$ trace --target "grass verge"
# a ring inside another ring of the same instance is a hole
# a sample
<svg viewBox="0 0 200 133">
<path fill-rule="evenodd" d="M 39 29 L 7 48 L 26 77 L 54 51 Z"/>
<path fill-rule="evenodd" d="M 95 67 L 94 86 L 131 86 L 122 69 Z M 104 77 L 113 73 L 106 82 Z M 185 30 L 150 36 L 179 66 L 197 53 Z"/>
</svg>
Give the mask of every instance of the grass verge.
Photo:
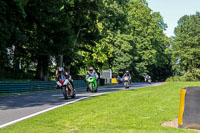
<svg viewBox="0 0 200 133">
<path fill-rule="evenodd" d="M 166 121 L 172 120 L 178 116 L 179 105 L 180 99 L 180 89 L 184 87 L 191 86 L 200 86 L 200 82 L 175 82 L 171 83 L 168 83 L 161 86 L 142 88 L 134 90 L 120 91 L 107 94 L 97 97 L 90 98 L 86 100 L 59 108 L 37 116 L 33 118 L 24 121 L 7 127 L 0 130 L 0 132 L 11 133 L 18 133 L 23 132 L 34 133 L 38 132 L 47 133 L 55 133 L 53 132 L 65 133 L 69 132 L 92 133 L 104 132 L 109 133 L 185 133 L 194 132 L 196 131 L 189 130 L 179 129 L 167 127 L 161 127 L 160 124 Z"/>
</svg>

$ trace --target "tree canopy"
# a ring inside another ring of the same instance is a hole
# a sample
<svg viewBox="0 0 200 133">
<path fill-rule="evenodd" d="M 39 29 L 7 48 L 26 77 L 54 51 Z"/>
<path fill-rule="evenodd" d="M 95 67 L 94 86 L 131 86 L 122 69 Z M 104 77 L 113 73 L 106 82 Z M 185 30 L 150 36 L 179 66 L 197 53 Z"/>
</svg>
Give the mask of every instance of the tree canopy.
<svg viewBox="0 0 200 133">
<path fill-rule="evenodd" d="M 26 74 L 32 73 L 35 78 L 41 80 L 49 80 L 54 73 L 57 66 L 63 66 L 73 74 L 85 74 L 89 66 L 94 66 L 97 71 L 104 69 L 112 69 L 114 73 L 122 73 L 129 69 L 135 81 L 139 81 L 146 72 L 153 76 L 151 78 L 157 81 L 165 80 L 171 73 L 171 58 L 169 50 L 170 44 L 170 40 L 163 32 L 167 27 L 162 17 L 159 12 L 153 12 L 148 6 L 147 0 L 59 0 L 42 0 L 38 1 L 32 0 L 2 0 L 0 3 L 0 44 L 1 70 L 2 74 L 1 79 L 10 78 L 8 72 L 18 72 Z M 187 18 L 187 17 L 180 20 L 180 26 Z M 177 27 L 177 35 L 179 31 Z"/>
<path fill-rule="evenodd" d="M 178 75 L 182 75 L 191 79 L 192 80 L 199 80 L 200 78 L 200 14 L 198 11 L 196 14 L 192 15 L 186 15 L 180 18 L 178 22 L 178 26 L 175 29 L 175 37 L 173 38 L 172 49 L 173 69 L 175 70 L 175 74 Z"/>
</svg>

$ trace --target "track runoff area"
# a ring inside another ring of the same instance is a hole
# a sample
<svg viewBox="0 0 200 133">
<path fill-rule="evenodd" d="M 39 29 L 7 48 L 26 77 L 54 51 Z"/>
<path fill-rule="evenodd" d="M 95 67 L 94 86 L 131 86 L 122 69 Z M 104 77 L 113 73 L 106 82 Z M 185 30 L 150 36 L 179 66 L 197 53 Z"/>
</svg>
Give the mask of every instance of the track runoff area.
<svg viewBox="0 0 200 133">
<path fill-rule="evenodd" d="M 76 102 L 93 97 L 99 96 L 102 95 L 116 91 L 125 91 L 127 90 L 140 88 L 152 86 L 158 86 L 164 84 L 164 82 L 158 82 L 150 84 L 146 83 L 133 83 L 131 84 L 129 89 L 125 89 L 123 85 L 124 84 L 117 84 L 113 86 L 105 87 L 101 87 L 99 88 L 97 93 L 89 93 L 84 90 L 79 90 L 78 89 L 77 94 L 75 99 L 64 100 L 63 96 L 61 91 L 54 92 L 50 94 L 46 93 L 40 94 L 36 94 L 26 95 L 16 96 L 12 97 L 12 96 L 5 98 L 4 99 L 0 101 L 0 105 L 3 105 L 3 107 L 0 107 L 0 118 L 3 117 L 0 120 L 0 128 L 4 128 L 5 127 L 16 123 L 30 118 L 49 111 L 66 105 L 75 103 Z M 25 97 L 29 97 L 28 103 L 26 103 L 31 105 L 30 100 L 35 105 L 39 104 L 38 106 L 34 106 L 34 108 L 31 106 L 27 107 L 19 106 L 18 108 L 14 108 L 10 107 L 9 109 L 5 106 L 12 106 L 6 104 L 6 101 L 16 101 L 16 103 L 11 103 L 17 106 L 16 104 L 19 104 L 21 100 L 22 101 L 24 102 Z M 56 101 L 56 105 L 52 104 L 46 107 L 40 104 L 44 102 L 40 100 L 38 100 L 38 97 L 42 97 L 40 96 L 45 95 L 49 97 L 47 98 L 43 98 L 45 99 L 44 104 L 45 106 L 49 101 L 49 104 L 55 101 Z M 18 114 L 19 107 L 21 107 L 20 110 L 20 114 Z"/>
</svg>

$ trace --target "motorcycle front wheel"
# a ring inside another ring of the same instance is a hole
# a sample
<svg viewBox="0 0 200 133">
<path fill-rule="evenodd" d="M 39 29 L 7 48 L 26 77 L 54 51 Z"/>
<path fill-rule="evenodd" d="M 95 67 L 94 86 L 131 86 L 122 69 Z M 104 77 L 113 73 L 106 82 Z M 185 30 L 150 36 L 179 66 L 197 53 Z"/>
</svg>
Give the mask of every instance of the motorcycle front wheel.
<svg viewBox="0 0 200 133">
<path fill-rule="evenodd" d="M 124 82 L 125 89 L 128 88 L 129 88 L 128 82 Z"/>
<path fill-rule="evenodd" d="M 69 98 L 68 93 L 68 88 L 67 90 L 66 86 L 62 86 L 62 92 L 65 99 L 66 100 L 70 99 Z"/>
<path fill-rule="evenodd" d="M 72 87 L 72 93 L 71 98 L 75 98 L 76 94 L 76 90 L 75 90 L 73 85 L 70 83 L 69 84 L 71 89 Z"/>
<path fill-rule="evenodd" d="M 89 85 L 89 91 L 93 93 L 94 92 L 93 88 L 93 84 L 91 82 Z"/>
</svg>

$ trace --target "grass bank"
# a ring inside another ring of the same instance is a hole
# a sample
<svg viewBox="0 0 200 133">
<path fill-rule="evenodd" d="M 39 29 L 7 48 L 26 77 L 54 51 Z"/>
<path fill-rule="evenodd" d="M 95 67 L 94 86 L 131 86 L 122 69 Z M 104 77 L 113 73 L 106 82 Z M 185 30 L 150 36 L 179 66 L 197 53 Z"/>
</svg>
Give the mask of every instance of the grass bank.
<svg viewBox="0 0 200 133">
<path fill-rule="evenodd" d="M 167 127 L 161 127 L 160 124 L 166 121 L 172 120 L 178 116 L 179 105 L 180 95 L 180 89 L 184 87 L 191 86 L 200 86 L 200 82 L 175 82 L 171 83 L 168 83 L 161 86 L 142 88 L 134 90 L 123 91 L 115 92 L 104 95 L 97 97 L 90 98 L 86 100 L 56 109 L 19 123 L 7 127 L 0 130 L 0 132 L 11 133 L 19 133 L 23 132 L 34 133 L 40 132 L 47 133 L 52 133 L 56 132 L 61 133 L 71 132 L 90 133 L 102 132 L 111 133 L 183 133 L 196 132 L 190 130 L 178 129 Z"/>
</svg>

